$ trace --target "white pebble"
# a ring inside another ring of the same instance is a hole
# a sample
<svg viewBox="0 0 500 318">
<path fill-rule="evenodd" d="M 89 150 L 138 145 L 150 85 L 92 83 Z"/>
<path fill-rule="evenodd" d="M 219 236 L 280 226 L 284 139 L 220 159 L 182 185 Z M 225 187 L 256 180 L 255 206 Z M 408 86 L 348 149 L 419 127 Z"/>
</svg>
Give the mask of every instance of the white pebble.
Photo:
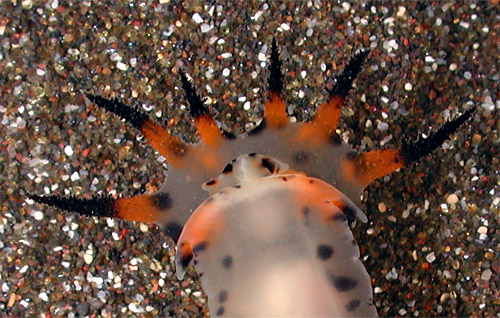
<svg viewBox="0 0 500 318">
<path fill-rule="evenodd" d="M 497 206 L 500 205 L 500 197 L 497 197 L 493 199 L 493 205 Z"/>
<path fill-rule="evenodd" d="M 222 74 L 225 78 L 226 77 L 230 75 L 230 70 L 228 68 L 224 68 L 223 72 L 222 70 Z"/>
<path fill-rule="evenodd" d="M 149 228 L 147 224 L 141 223 L 140 222 L 139 227 L 142 233 L 143 232 L 148 232 L 149 230 Z"/>
<path fill-rule="evenodd" d="M 143 313 L 144 311 L 144 309 L 140 306 L 136 304 L 132 303 L 131 302 L 128 307 L 130 311 L 132 311 L 134 313 Z"/>
<path fill-rule="evenodd" d="M 436 259 L 435 253 L 434 252 L 430 252 L 432 253 L 429 253 L 426 257 L 427 262 L 431 263 L 435 261 Z"/>
<path fill-rule="evenodd" d="M 39 221 L 43 219 L 44 218 L 44 214 L 40 211 L 37 211 L 33 213 L 33 217 L 37 220 Z"/>
<path fill-rule="evenodd" d="M 117 62 L 122 61 L 122 57 L 116 52 L 115 52 L 111 54 L 110 59 L 115 62 Z"/>
<path fill-rule="evenodd" d="M 79 173 L 78 172 L 74 172 L 71 176 L 70 179 L 71 177 L 71 181 L 76 181 L 80 179 Z"/>
<path fill-rule="evenodd" d="M 379 122 L 377 125 L 377 129 L 381 131 L 387 131 L 389 127 L 389 125 L 387 123 L 383 122 Z"/>
<path fill-rule="evenodd" d="M 67 156 L 71 156 L 73 155 L 73 151 L 71 145 L 70 147 L 69 145 L 65 147 L 64 150 L 64 151 Z"/>
<path fill-rule="evenodd" d="M 406 11 L 406 8 L 402 6 L 399 6 L 398 9 L 397 16 L 404 16 Z"/>
<path fill-rule="evenodd" d="M 284 23 L 282 23 L 280 27 L 285 31 L 286 31 L 290 30 L 290 26 L 288 24 Z"/>
<path fill-rule="evenodd" d="M 46 294 L 48 293 L 42 292 L 39 294 L 39 298 L 43 300 L 41 301 L 47 302 L 49 299 L 48 295 Z"/>
<path fill-rule="evenodd" d="M 429 55 L 427 55 L 424 60 L 429 63 L 433 63 L 435 61 L 433 57 Z"/>
<path fill-rule="evenodd" d="M 91 264 L 93 260 L 93 256 L 89 254 L 85 253 L 87 254 L 84 254 L 83 258 L 85 263 L 89 265 L 90 264 Z"/>
<path fill-rule="evenodd" d="M 481 275 L 481 279 L 486 281 L 490 280 L 490 279 L 492 275 L 492 271 L 489 269 L 488 269 L 484 271 L 483 272 Z"/>
<path fill-rule="evenodd" d="M 192 17 L 192 19 L 195 23 L 200 24 L 204 22 L 204 21 L 200 14 L 198 13 L 194 13 Z"/>
<path fill-rule="evenodd" d="M 128 68 L 127 64 L 126 64 L 122 62 L 118 62 L 116 65 L 119 70 L 126 71 Z"/>
<path fill-rule="evenodd" d="M 211 31 L 213 27 L 211 25 L 204 23 L 200 26 L 200 28 L 202 33 L 206 33 L 210 31 L 210 29 Z"/>
<path fill-rule="evenodd" d="M 410 83 L 406 83 L 404 87 L 406 91 L 411 91 L 412 89 L 412 84 Z"/>
<path fill-rule="evenodd" d="M 486 95 L 484 99 L 484 103 L 481 105 L 483 109 L 487 110 L 488 111 L 493 111 L 495 107 L 495 106 L 492 99 L 490 95 Z"/>
</svg>

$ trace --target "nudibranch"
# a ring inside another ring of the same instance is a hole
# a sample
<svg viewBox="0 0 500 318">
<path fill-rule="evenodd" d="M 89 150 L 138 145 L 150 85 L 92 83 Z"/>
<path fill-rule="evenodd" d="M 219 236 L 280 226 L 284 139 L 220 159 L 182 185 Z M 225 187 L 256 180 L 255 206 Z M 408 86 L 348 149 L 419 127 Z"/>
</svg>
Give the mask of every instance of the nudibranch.
<svg viewBox="0 0 500 318">
<path fill-rule="evenodd" d="M 236 136 L 221 130 L 198 94 L 193 83 L 183 71 L 179 70 L 180 80 L 201 141 L 196 144 L 187 144 L 143 113 L 116 100 L 85 93 L 85 100 L 117 115 L 142 133 L 147 140 L 170 164 L 165 183 L 157 193 L 125 197 L 97 196 L 91 199 L 81 199 L 74 197 L 29 195 L 31 200 L 88 216 L 110 217 L 158 224 L 177 244 L 175 265 L 178 279 L 182 279 L 189 265 L 193 264 L 201 279 L 202 286 L 208 297 L 208 306 L 212 316 L 243 316 L 250 317 L 277 316 L 290 317 L 337 316 L 348 317 L 377 316 L 369 274 L 361 262 L 359 248 L 354 240 L 350 225 L 355 220 L 367 223 L 367 217 L 359 208 L 359 198 L 364 188 L 374 180 L 413 163 L 428 155 L 473 115 L 473 109 L 469 109 L 455 119 L 446 123 L 427 137 L 412 141 L 403 141 L 400 149 L 385 149 L 359 153 L 342 141 L 336 132 L 337 125 L 345 99 L 370 52 L 360 49 L 345 66 L 312 119 L 306 122 L 293 123 L 288 120 L 283 92 L 283 78 L 277 45 L 273 39 L 269 63 L 268 98 L 264 105 L 264 117 L 258 126 L 249 133 Z"/>
</svg>

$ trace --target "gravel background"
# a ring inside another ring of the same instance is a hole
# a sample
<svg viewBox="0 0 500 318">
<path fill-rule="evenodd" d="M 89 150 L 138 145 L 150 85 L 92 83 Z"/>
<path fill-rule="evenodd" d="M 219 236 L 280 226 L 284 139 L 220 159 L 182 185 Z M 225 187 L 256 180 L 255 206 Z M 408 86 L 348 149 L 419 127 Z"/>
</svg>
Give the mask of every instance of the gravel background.
<svg viewBox="0 0 500 318">
<path fill-rule="evenodd" d="M 374 182 L 365 192 L 363 201 L 370 223 L 356 226 L 355 233 L 375 289 L 375 303 L 381 316 L 500 316 L 499 156 L 500 104 L 499 77 L 500 10 L 496 2 L 367 2 L 363 4 L 312 1 L 294 2 L 181 2 L 164 0 L 138 2 L 50 1 L 13 0 L 0 2 L 0 201 L 0 317 L 95 317 L 208 316 L 205 297 L 194 272 L 181 283 L 173 275 L 173 245 L 156 227 L 120 221 L 80 217 L 26 201 L 24 193 L 72 193 L 85 198 L 100 191 L 127 195 L 154 191 L 163 183 L 166 165 L 136 131 L 100 109 L 86 108 L 80 91 L 119 98 L 144 110 L 159 121 L 164 121 L 187 140 L 196 140 L 195 130 L 186 114 L 176 66 L 185 67 L 225 128 L 236 133 L 248 130 L 261 115 L 267 69 L 265 61 L 273 35 L 281 46 L 289 113 L 299 120 L 308 119 L 325 95 L 324 88 L 358 48 L 370 48 L 372 52 L 353 89 L 339 127 L 343 137 L 361 151 L 399 145 L 402 137 L 416 137 L 475 105 L 478 109 L 472 121 L 423 162 Z"/>
</svg>

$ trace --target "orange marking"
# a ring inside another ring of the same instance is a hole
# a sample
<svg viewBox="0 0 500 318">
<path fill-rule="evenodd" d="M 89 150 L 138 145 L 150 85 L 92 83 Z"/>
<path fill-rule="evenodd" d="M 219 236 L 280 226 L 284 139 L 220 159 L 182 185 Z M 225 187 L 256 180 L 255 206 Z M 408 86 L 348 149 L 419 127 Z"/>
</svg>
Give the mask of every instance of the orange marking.
<svg viewBox="0 0 500 318">
<path fill-rule="evenodd" d="M 386 175 L 399 168 L 404 167 L 404 163 L 399 153 L 399 150 L 391 149 L 387 149 L 385 150 L 379 150 L 362 153 L 355 157 L 356 158 L 345 159 L 341 161 L 341 167 L 346 177 L 361 186 L 365 187 L 376 179 Z"/>
<path fill-rule="evenodd" d="M 297 202 L 299 206 L 305 206 L 316 207 L 313 210 L 319 211 L 323 220 L 327 223 L 334 214 L 339 213 L 332 209 L 334 205 L 341 213 L 346 204 L 343 199 L 343 194 L 338 191 L 337 189 L 330 185 L 319 179 L 298 175 L 289 181 L 290 183 L 294 183 L 295 187 L 292 189 L 297 192 L 292 196 Z"/>
<path fill-rule="evenodd" d="M 195 123 L 201 139 L 203 143 L 211 147 L 218 147 L 222 140 L 222 135 L 220 130 L 215 121 L 210 117 L 205 115 L 195 118 Z"/>
<path fill-rule="evenodd" d="M 167 132 L 165 128 L 155 123 L 150 119 L 148 119 L 141 128 L 141 132 L 143 133 L 146 138 L 155 149 L 161 153 L 174 168 L 180 167 L 183 163 L 183 157 L 187 149 L 187 145 L 186 145 L 177 137 L 173 136 Z"/>
<path fill-rule="evenodd" d="M 152 196 L 146 195 L 139 195 L 134 197 L 124 198 L 119 198 L 115 201 L 115 205 L 114 207 L 117 213 L 119 218 L 126 220 L 137 221 L 147 223 L 158 223 L 161 219 L 161 214 L 165 213 L 165 211 L 158 210 L 155 206 Z"/>
<path fill-rule="evenodd" d="M 269 93 L 269 99 L 266 101 L 265 106 L 264 115 L 269 126 L 273 128 L 278 128 L 284 126 L 288 123 L 288 118 L 286 112 L 286 107 L 284 101 L 281 96 L 271 90 Z"/>
<path fill-rule="evenodd" d="M 321 142 L 327 141 L 334 132 L 337 127 L 339 116 L 340 118 L 341 109 L 344 103 L 344 98 L 339 95 L 331 97 L 319 107 L 314 117 L 311 121 L 304 123 L 301 127 L 298 134 L 298 140 L 305 142 L 306 141 L 313 146 L 319 146 Z"/>
<path fill-rule="evenodd" d="M 202 243 L 206 244 L 209 247 L 218 237 L 223 230 L 225 225 L 224 218 L 221 212 L 215 208 L 213 204 L 208 203 L 201 206 L 193 213 L 185 225 L 179 241 L 179 246 L 181 247 L 182 255 L 188 255 L 192 254 L 192 248 Z"/>
</svg>

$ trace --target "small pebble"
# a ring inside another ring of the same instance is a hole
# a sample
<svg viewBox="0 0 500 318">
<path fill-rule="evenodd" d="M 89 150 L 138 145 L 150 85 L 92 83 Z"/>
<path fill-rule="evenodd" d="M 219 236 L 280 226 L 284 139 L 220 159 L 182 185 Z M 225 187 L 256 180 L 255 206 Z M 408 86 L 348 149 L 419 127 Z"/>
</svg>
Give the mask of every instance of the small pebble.
<svg viewBox="0 0 500 318">
<path fill-rule="evenodd" d="M 456 204 L 459 200 L 458 196 L 455 194 L 450 194 L 447 198 L 446 200 L 448 204 Z"/>
<path fill-rule="evenodd" d="M 381 213 L 383 213 L 387 211 L 387 208 L 386 204 L 381 202 L 381 203 L 378 204 L 378 208 Z"/>
</svg>

